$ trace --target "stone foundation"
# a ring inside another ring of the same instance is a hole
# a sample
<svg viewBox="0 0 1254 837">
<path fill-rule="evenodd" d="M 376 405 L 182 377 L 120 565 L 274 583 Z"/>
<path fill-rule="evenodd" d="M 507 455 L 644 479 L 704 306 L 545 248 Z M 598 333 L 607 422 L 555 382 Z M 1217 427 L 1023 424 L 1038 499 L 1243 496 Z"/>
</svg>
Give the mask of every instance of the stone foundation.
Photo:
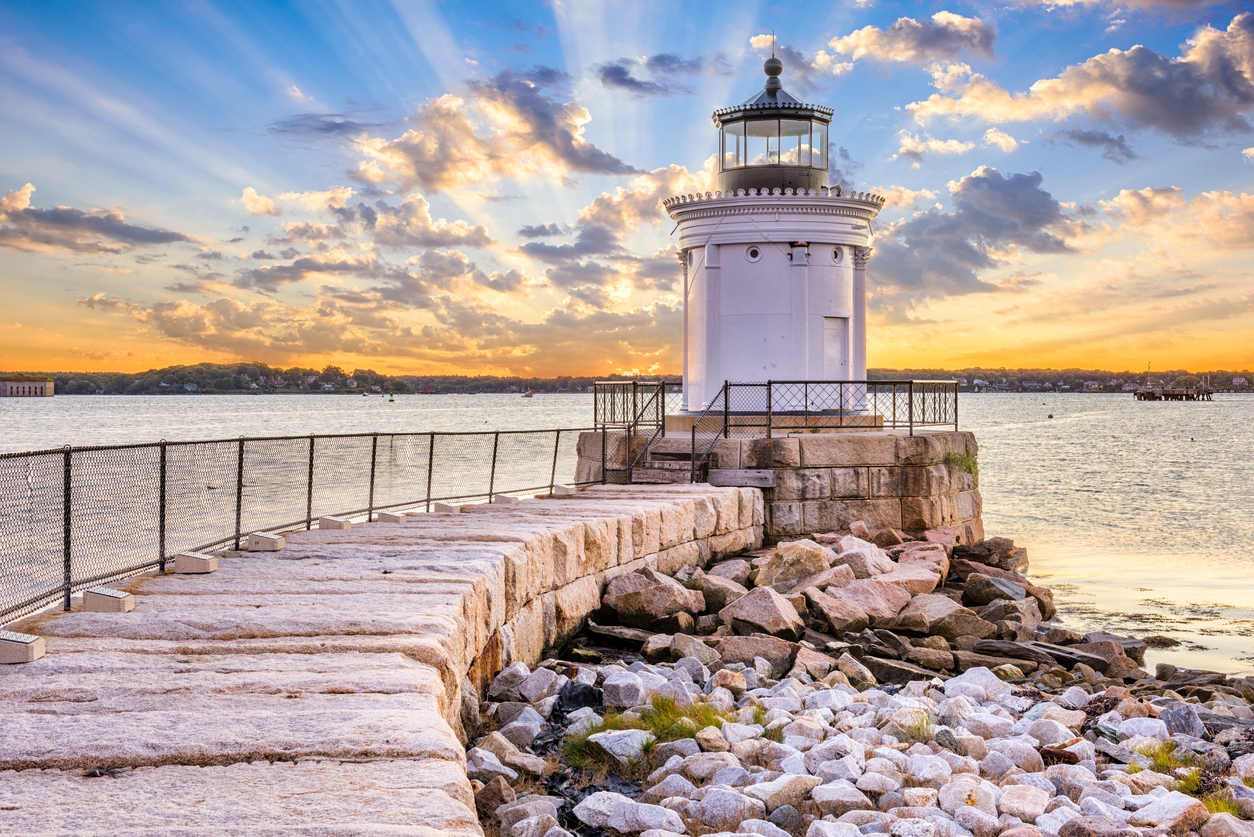
<svg viewBox="0 0 1254 837">
<path fill-rule="evenodd" d="M 801 434 L 770 439 L 720 439 L 713 445 L 711 468 L 737 470 L 774 470 L 774 488 L 764 488 L 766 544 L 813 533 L 845 529 L 858 519 L 872 528 L 893 528 L 916 534 L 941 526 L 956 526 L 963 544 L 983 539 L 982 500 L 973 476 L 960 463 L 945 460 L 948 454 L 964 454 L 976 460 L 979 448 L 973 433 L 962 431 L 918 429 L 913 436 L 901 430 Z M 581 435 L 576 480 L 584 481 L 601 479 L 601 433 L 589 432 Z M 691 456 L 691 436 L 670 435 L 656 441 L 650 451 L 653 457 L 678 459 Z M 610 434 L 606 441 L 607 460 L 621 468 L 625 462 L 626 444 L 621 435 Z"/>
</svg>

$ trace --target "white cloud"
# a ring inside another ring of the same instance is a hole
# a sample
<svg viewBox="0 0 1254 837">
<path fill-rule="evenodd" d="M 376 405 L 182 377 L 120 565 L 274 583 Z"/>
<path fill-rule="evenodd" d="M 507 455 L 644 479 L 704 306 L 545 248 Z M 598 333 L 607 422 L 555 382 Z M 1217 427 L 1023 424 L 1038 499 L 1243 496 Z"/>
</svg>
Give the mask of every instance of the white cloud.
<svg viewBox="0 0 1254 837">
<path fill-rule="evenodd" d="M 947 11 L 940 11 L 929 20 L 920 21 L 904 16 L 884 30 L 870 25 L 845 36 L 831 39 L 827 46 L 836 54 L 849 56 L 855 61 L 866 58 L 883 62 L 924 64 L 935 61 L 952 59 L 963 51 L 992 58 L 996 33 L 990 26 L 978 18 L 969 18 Z"/>
<path fill-rule="evenodd" d="M 925 135 L 916 136 L 903 129 L 898 135 L 899 143 L 898 153 L 891 159 L 903 157 L 913 160 L 913 168 L 918 169 L 926 154 L 939 155 L 962 154 L 975 148 L 975 143 L 950 139 L 944 140 Z"/>
<path fill-rule="evenodd" d="M 276 216 L 282 214 L 282 209 L 271 199 L 258 193 L 254 187 L 245 187 L 239 202 L 253 215 L 264 216 Z"/>
<path fill-rule="evenodd" d="M 1254 161 L 1254 147 L 1243 149 L 1242 154 L 1248 158 Z"/>
<path fill-rule="evenodd" d="M 996 128 L 989 128 L 983 136 L 984 146 L 996 146 L 1003 151 L 1008 153 L 1013 151 L 1019 146 L 1019 141 L 1008 134 Z"/>
<path fill-rule="evenodd" d="M 285 91 L 290 98 L 298 102 L 309 102 L 313 101 L 313 97 L 306 95 L 297 85 L 293 84 L 288 87 Z"/>
<path fill-rule="evenodd" d="M 307 211 L 322 212 L 343 208 L 354 193 L 352 187 L 338 186 L 326 191 L 308 191 L 301 193 L 291 192 L 279 194 L 281 199 L 287 201 L 298 201 Z"/>
<path fill-rule="evenodd" d="M 916 208 L 920 200 L 935 201 L 938 196 L 936 192 L 928 189 L 912 190 L 906 187 L 897 185 L 886 187 L 871 187 L 871 191 L 886 197 L 886 208 L 899 210 Z"/>
</svg>

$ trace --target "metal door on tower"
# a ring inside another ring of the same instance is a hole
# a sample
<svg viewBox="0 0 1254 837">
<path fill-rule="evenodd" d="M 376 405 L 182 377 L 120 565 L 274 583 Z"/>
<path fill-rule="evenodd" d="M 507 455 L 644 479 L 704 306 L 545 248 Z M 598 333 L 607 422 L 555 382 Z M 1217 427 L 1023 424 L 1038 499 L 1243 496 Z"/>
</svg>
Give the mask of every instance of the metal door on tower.
<svg viewBox="0 0 1254 837">
<path fill-rule="evenodd" d="M 823 379 L 830 381 L 844 381 L 849 379 L 849 317 L 824 317 L 823 352 Z"/>
</svg>

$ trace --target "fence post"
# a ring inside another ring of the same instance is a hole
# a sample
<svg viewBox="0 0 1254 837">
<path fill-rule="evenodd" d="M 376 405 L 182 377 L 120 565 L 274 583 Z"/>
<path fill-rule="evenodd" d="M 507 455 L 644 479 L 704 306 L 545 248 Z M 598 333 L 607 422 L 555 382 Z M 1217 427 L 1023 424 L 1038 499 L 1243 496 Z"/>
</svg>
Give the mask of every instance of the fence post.
<svg viewBox="0 0 1254 837">
<path fill-rule="evenodd" d="M 372 435 L 372 452 L 368 499 L 367 522 L 372 522 L 373 514 L 376 474 L 377 450 L 378 434 Z"/>
<path fill-rule="evenodd" d="M 696 452 L 697 454 L 697 429 L 700 419 L 691 427 L 692 445 L 692 451 L 690 459 L 691 464 L 690 473 L 690 483 L 696 483 L 697 467 Z"/>
<path fill-rule="evenodd" d="M 730 385 L 730 381 L 726 381 L 723 390 L 724 412 L 724 420 L 723 424 L 724 434 L 724 438 L 730 438 L 729 415 Z"/>
<path fill-rule="evenodd" d="M 555 433 L 555 444 L 549 491 L 550 495 L 552 494 L 555 486 L 555 477 L 558 457 L 560 449 L 560 440 L 562 429 L 557 429 Z"/>
<path fill-rule="evenodd" d="M 67 445 L 63 453 L 63 551 L 64 573 L 64 610 L 69 611 L 71 607 L 72 579 L 72 519 L 71 508 L 72 486 L 72 467 L 71 463 L 72 451 L 71 447 Z"/>
<path fill-rule="evenodd" d="M 488 497 L 488 503 L 492 502 L 494 494 L 495 474 L 497 462 L 497 454 L 499 443 L 500 431 L 494 432 L 494 442 L 491 467 Z"/>
<path fill-rule="evenodd" d="M 607 470 L 606 460 L 607 452 L 607 442 L 606 440 L 607 428 L 602 426 L 600 431 L 601 441 L 601 470 L 602 474 L 601 479 L 601 484 L 607 484 L 607 478 L 606 474 Z"/>
<path fill-rule="evenodd" d="M 953 387 L 954 411 L 953 413 L 954 417 L 954 427 L 955 433 L 958 429 L 958 384 L 955 382 Z"/>
<path fill-rule="evenodd" d="M 159 474 L 159 567 L 161 572 L 165 573 L 167 551 L 166 546 L 167 511 L 166 507 L 167 493 L 167 442 L 163 439 L 160 443 Z"/>
<path fill-rule="evenodd" d="M 238 551 L 241 547 L 242 503 L 244 455 L 245 438 L 240 436 L 238 445 L 236 495 L 235 530 L 234 549 Z"/>
<path fill-rule="evenodd" d="M 429 513 L 431 509 L 432 496 L 433 474 L 434 442 L 435 434 L 433 431 L 429 437 L 428 466 L 426 496 L 426 511 Z"/>
<path fill-rule="evenodd" d="M 773 413 L 773 387 L 772 382 L 768 380 L 766 384 L 767 388 L 767 438 L 772 439 Z"/>
<path fill-rule="evenodd" d="M 838 406 L 838 426 L 842 428 L 845 427 L 845 383 L 839 383 L 838 386 L 839 397 Z"/>
<path fill-rule="evenodd" d="M 314 483 L 315 436 L 310 433 L 309 444 L 307 478 L 307 501 L 306 530 L 310 531 L 312 527 L 312 507 Z"/>
<path fill-rule="evenodd" d="M 910 381 L 908 385 L 908 399 L 907 406 L 909 414 L 909 424 L 910 428 L 909 433 L 910 437 L 914 435 L 914 382 Z"/>
</svg>

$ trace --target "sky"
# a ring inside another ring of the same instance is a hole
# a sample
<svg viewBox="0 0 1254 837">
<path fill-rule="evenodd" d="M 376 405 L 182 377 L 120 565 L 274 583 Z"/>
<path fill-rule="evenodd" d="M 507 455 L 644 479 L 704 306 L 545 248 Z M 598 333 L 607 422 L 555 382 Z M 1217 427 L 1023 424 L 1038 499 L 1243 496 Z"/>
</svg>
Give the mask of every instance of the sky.
<svg viewBox="0 0 1254 837">
<path fill-rule="evenodd" d="M 368 368 L 396 374 L 677 374 L 683 316 L 675 241 L 662 199 L 711 189 L 717 137 L 710 112 L 757 95 L 774 30 L 785 89 L 802 100 L 832 107 L 832 182 L 885 195 L 868 270 L 868 364 L 873 367 L 1249 368 L 1254 348 L 1254 3 L 1187 0 L 1004 0 L 1000 3 L 788 2 L 440 2 L 436 0 L 0 2 L 0 295 L 8 326 L 0 329 L 0 368 L 25 371 L 138 370 L 174 364 L 250 360 L 281 366 Z"/>
</svg>

